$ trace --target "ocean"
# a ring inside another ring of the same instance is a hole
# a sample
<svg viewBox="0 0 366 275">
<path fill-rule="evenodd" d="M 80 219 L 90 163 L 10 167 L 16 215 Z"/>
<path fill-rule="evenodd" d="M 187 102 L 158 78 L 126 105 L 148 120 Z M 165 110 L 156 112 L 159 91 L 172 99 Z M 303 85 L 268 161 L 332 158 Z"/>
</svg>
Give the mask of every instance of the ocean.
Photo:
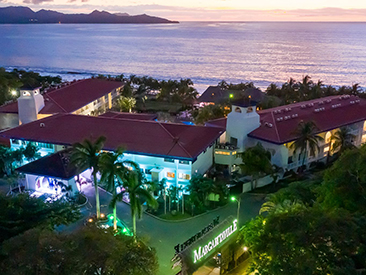
<svg viewBox="0 0 366 275">
<path fill-rule="evenodd" d="M 235 83 L 251 81 L 264 90 L 271 82 L 282 83 L 291 77 L 299 80 L 305 75 L 310 75 L 314 81 L 321 80 L 326 84 L 338 86 L 359 83 L 362 87 L 366 87 L 366 23 L 323 23 L 223 22 L 184 22 L 179 24 L 139 25 L 111 24 L 56 24 L 0 25 L 0 66 L 9 69 L 15 68 L 33 70 L 42 74 L 60 75 L 66 80 L 89 77 L 94 74 L 127 75 L 134 74 L 140 76 L 147 75 L 159 79 L 168 79 L 191 78 L 200 93 L 209 85 L 215 85 L 222 80 Z"/>
</svg>

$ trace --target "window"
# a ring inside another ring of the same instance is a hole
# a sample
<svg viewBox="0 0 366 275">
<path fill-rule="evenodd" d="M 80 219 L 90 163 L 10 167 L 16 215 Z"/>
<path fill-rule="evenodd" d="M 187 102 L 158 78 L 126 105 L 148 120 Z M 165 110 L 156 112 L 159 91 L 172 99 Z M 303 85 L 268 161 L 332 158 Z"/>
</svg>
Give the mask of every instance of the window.
<svg viewBox="0 0 366 275">
<path fill-rule="evenodd" d="M 175 173 L 171 172 L 167 172 L 167 177 L 170 178 L 175 178 Z"/>
<path fill-rule="evenodd" d="M 152 168 L 148 169 L 145 169 L 145 174 L 150 175 L 151 175 L 151 172 Z"/>
<path fill-rule="evenodd" d="M 174 163 L 174 159 L 170 158 L 164 158 L 165 163 L 166 162 L 169 162 Z"/>
<path fill-rule="evenodd" d="M 325 143 L 329 143 L 331 139 L 331 133 L 329 132 L 327 132 L 325 136 Z"/>
<path fill-rule="evenodd" d="M 12 141 L 12 144 L 16 144 L 19 145 L 19 140 L 14 139 L 10 140 Z"/>
<path fill-rule="evenodd" d="M 241 113 L 242 112 L 240 108 L 241 107 L 236 107 L 235 110 L 235 112 Z"/>
<path fill-rule="evenodd" d="M 215 151 L 215 154 L 222 155 L 230 155 L 230 152 L 220 151 Z"/>
<path fill-rule="evenodd" d="M 288 164 L 294 163 L 293 162 L 293 156 L 289 157 L 288 158 Z"/>
<path fill-rule="evenodd" d="M 189 174 L 182 173 L 178 173 L 178 177 L 179 179 L 190 180 L 190 178 L 191 178 Z"/>
<path fill-rule="evenodd" d="M 185 164 L 188 165 L 189 163 L 189 161 L 179 160 L 180 165 L 181 164 Z"/>
<path fill-rule="evenodd" d="M 364 144 L 362 143 L 366 143 L 366 134 L 363 134 L 362 137 L 361 143 Z"/>
<path fill-rule="evenodd" d="M 230 137 L 230 144 L 231 144 L 237 147 L 238 139 L 236 138 Z"/>
</svg>

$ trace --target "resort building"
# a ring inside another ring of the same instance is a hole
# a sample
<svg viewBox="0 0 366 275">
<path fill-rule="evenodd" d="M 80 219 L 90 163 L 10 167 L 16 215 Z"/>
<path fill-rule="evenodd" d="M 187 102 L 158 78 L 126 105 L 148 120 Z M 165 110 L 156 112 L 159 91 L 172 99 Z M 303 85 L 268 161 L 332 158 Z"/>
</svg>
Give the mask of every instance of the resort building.
<svg viewBox="0 0 366 275">
<path fill-rule="evenodd" d="M 261 102 L 264 98 L 265 94 L 260 90 L 256 88 L 248 88 L 243 91 L 239 90 L 230 90 L 223 88 L 219 86 L 209 86 L 201 95 L 198 100 L 200 105 L 219 104 L 232 101 L 230 100 L 237 100 L 243 98 L 249 98 L 256 102 Z"/>
<path fill-rule="evenodd" d="M 262 144 L 264 148 L 270 151 L 272 156 L 271 162 L 286 170 L 293 170 L 303 165 L 303 161 L 307 164 L 317 161 L 325 161 L 328 155 L 333 153 L 331 136 L 342 127 L 347 127 L 355 138 L 351 141 L 356 147 L 366 142 L 366 100 L 355 96 L 345 95 L 341 96 L 332 96 L 278 107 L 259 111 L 256 110 L 255 102 L 251 102 L 233 103 L 231 112 L 227 118 L 219 119 L 208 122 L 207 125 L 226 129 L 225 135 L 221 137 L 220 142 L 215 149 L 215 163 L 227 165 L 235 170 L 235 164 L 239 164 L 240 159 L 236 158 L 236 154 L 243 151 L 249 147 L 255 146 L 258 142 Z M 296 130 L 301 122 L 308 122 L 310 121 L 314 122 L 317 128 L 316 134 L 323 138 L 318 144 L 320 149 L 315 155 L 310 155 L 310 151 L 307 149 L 307 156 L 302 156 L 299 151 L 295 152 L 291 145 L 296 140 L 300 137 L 296 135 Z"/>
<path fill-rule="evenodd" d="M 67 149 L 75 143 L 88 139 L 94 140 L 101 136 L 106 136 L 104 150 L 113 151 L 122 146 L 125 150 L 124 159 L 133 161 L 139 164 L 141 169 L 149 180 L 161 181 L 164 177 L 167 181 L 167 185 L 174 184 L 178 186 L 188 184 L 193 174 L 204 174 L 213 164 L 214 149 L 216 142 L 223 132 L 221 128 L 168 123 L 160 123 L 155 121 L 132 119 L 133 114 L 125 115 L 131 119 L 107 117 L 110 113 L 99 117 L 69 114 L 58 114 L 22 125 L 0 133 L 1 136 L 11 140 L 11 148 L 16 149 L 25 146 L 28 142 L 32 142 L 39 147 L 42 155 L 46 155 Z M 30 187 L 34 183 L 29 183 Z"/>
<path fill-rule="evenodd" d="M 24 87 L 20 92 L 20 96 L 17 101 L 0 106 L 0 129 L 5 129 L 10 128 L 55 114 L 60 113 L 65 113 L 86 115 L 103 113 L 112 107 L 113 102 L 118 95 L 123 86 L 123 82 L 109 80 L 95 79 L 86 79 L 82 80 L 77 80 L 59 85 L 59 87 L 47 89 L 42 95 L 39 88 Z"/>
<path fill-rule="evenodd" d="M 225 165 L 232 171 L 236 170 L 240 161 L 237 154 L 259 143 L 272 154 L 271 162 L 285 170 L 295 170 L 302 165 L 317 161 L 323 161 L 333 153 L 331 136 L 341 127 L 347 127 L 355 138 L 351 141 L 357 146 L 366 142 L 366 100 L 351 95 L 334 96 L 257 111 L 256 101 L 252 100 L 255 94 L 241 101 L 232 101 L 232 110 L 226 118 L 210 121 L 204 126 L 196 126 L 181 124 L 156 122 L 156 114 L 140 114 L 108 112 L 96 117 L 87 114 L 110 108 L 121 87 L 121 82 L 92 79 L 75 82 L 53 91 L 49 91 L 42 96 L 38 90 L 25 91 L 16 104 L 10 104 L 0 107 L 0 111 L 9 114 L 12 109 L 22 125 L 0 132 L 0 138 L 10 141 L 11 148 L 16 149 L 32 143 L 38 147 L 41 155 L 49 157 L 40 164 L 29 164 L 19 170 L 27 175 L 28 187 L 41 187 L 39 176 L 47 177 L 49 182 L 64 182 L 71 186 L 75 186 L 76 177 L 84 171 L 68 171 L 58 174 L 53 172 L 52 163 L 57 163 L 60 168 L 60 158 L 65 159 L 65 151 L 75 143 L 86 139 L 95 140 L 101 136 L 107 137 L 103 150 L 113 151 L 122 146 L 125 150 L 124 159 L 138 163 L 148 180 L 156 181 L 167 180 L 167 185 L 186 186 L 194 174 L 204 174 L 215 164 Z M 316 133 L 324 139 L 318 143 L 320 149 L 316 154 L 304 156 L 294 150 L 291 145 L 297 139 L 296 130 L 300 122 L 313 121 L 317 127 Z M 44 168 L 44 174 L 34 167 L 40 165 Z M 90 172 L 85 172 L 84 178 L 90 178 Z"/>
</svg>

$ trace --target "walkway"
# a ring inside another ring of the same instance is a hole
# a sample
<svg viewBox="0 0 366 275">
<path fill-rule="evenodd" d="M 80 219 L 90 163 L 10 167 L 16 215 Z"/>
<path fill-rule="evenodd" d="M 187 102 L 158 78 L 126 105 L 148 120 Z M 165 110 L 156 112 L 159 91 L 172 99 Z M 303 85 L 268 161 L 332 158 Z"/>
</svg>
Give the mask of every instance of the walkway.
<svg viewBox="0 0 366 275">
<path fill-rule="evenodd" d="M 144 213 L 141 220 L 137 221 L 137 234 L 152 247 L 156 249 L 159 262 L 159 275 L 176 275 L 178 268 L 174 270 L 171 269 L 171 259 L 174 255 L 174 246 L 185 241 L 211 222 L 218 214 L 221 221 L 231 215 L 236 217 L 237 211 L 237 202 L 230 202 L 227 206 L 197 217 L 184 221 L 172 222 L 159 220 L 149 215 Z M 241 204 L 239 222 L 240 226 L 246 221 L 258 215 L 260 207 L 263 202 L 263 196 L 254 194 L 242 194 L 241 199 Z M 117 206 L 117 216 L 121 219 L 132 229 L 132 223 L 129 205 L 120 201 Z M 110 213 L 109 204 L 112 195 L 100 188 L 101 213 Z M 91 213 L 95 213 L 95 207 L 94 188 L 91 186 L 83 190 L 92 205 Z M 86 217 L 89 213 L 84 211 L 83 215 Z"/>
</svg>

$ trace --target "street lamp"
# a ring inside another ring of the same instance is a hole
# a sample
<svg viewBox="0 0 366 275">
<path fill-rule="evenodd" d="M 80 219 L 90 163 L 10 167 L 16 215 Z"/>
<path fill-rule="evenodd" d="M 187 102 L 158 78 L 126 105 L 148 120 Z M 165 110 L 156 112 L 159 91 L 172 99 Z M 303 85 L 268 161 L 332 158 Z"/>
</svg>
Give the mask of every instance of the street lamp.
<svg viewBox="0 0 366 275">
<path fill-rule="evenodd" d="M 238 200 L 236 197 L 232 196 L 231 199 L 232 201 L 236 201 L 238 203 L 237 212 L 237 219 L 239 222 L 239 217 L 240 205 L 241 199 L 240 195 Z"/>
</svg>

